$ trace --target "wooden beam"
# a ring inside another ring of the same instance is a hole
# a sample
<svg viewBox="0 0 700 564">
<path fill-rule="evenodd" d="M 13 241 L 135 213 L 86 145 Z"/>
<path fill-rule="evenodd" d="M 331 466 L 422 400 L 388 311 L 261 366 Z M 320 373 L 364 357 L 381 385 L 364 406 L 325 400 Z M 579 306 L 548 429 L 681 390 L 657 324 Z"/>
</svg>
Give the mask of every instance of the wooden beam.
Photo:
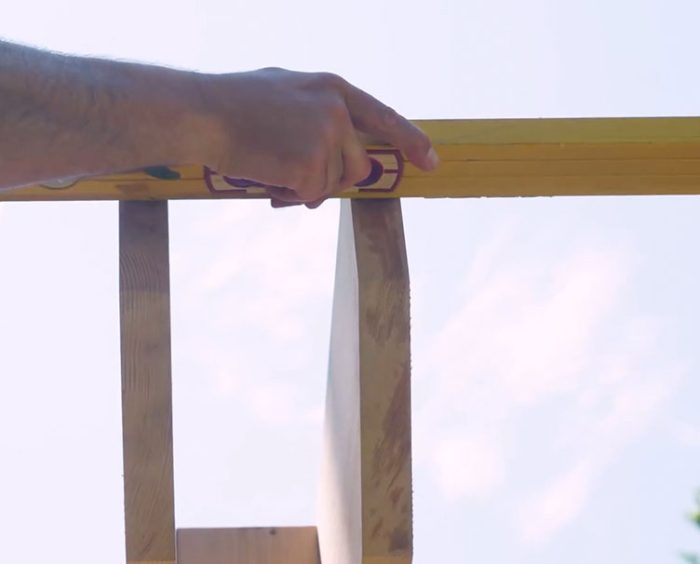
<svg viewBox="0 0 700 564">
<path fill-rule="evenodd" d="M 324 450 L 319 509 L 319 539 L 323 564 L 404 564 L 412 561 L 412 507 L 409 279 L 400 204 L 399 200 L 343 201 L 341 211 L 326 409 Z"/>
<path fill-rule="evenodd" d="M 120 247 L 120 288 L 123 435 L 125 498 L 126 552 L 128 564 L 175 564 L 175 550 L 171 369 L 169 282 L 168 215 L 167 202 L 122 202 L 119 209 Z"/>
<path fill-rule="evenodd" d="M 504 120 L 444 120 L 415 122 L 432 137 L 443 164 L 433 173 L 427 174 L 404 162 L 402 177 L 392 192 L 357 188 L 341 196 L 356 199 L 396 197 L 439 197 L 596 195 L 700 194 L 700 117 L 677 118 L 514 119 Z M 207 184 L 202 166 L 183 166 L 155 176 L 174 177 L 178 179 L 164 180 L 142 172 L 114 175 L 84 180 L 64 189 L 36 187 L 0 192 L 0 200 L 136 200 L 224 198 L 261 198 L 260 189 L 251 188 L 251 194 L 211 192 Z M 214 175 L 216 185 L 227 186 L 220 178 Z"/>
<path fill-rule="evenodd" d="M 177 564 L 320 564 L 317 533 L 316 527 L 272 527 L 268 528 L 202 529 L 179 529 L 177 535 L 178 557 Z"/>
</svg>

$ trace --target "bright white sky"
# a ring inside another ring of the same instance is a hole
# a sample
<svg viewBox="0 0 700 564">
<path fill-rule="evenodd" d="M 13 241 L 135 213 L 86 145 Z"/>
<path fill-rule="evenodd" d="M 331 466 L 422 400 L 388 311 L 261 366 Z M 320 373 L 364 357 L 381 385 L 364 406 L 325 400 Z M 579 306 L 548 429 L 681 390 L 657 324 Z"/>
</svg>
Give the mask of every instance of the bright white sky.
<svg viewBox="0 0 700 564">
<path fill-rule="evenodd" d="M 403 202 L 413 288 L 416 563 L 580 564 L 593 562 L 678 563 L 680 550 L 700 550 L 700 536 L 684 519 L 700 481 L 700 358 L 698 354 L 700 198 L 672 197 Z M 700 115 L 699 33 L 700 4 L 691 0 L 556 0 L 310 1 L 37 1 L 27 0 L 4 6 L 0 37 L 47 48 L 221 72 L 270 66 L 338 72 L 412 118 Z M 264 203 L 188 202 L 171 204 L 171 224 L 177 526 L 244 526 L 314 524 L 338 211 L 335 201 L 314 212 L 300 209 L 272 211 Z M 117 564 L 123 562 L 116 204 L 74 204 L 0 204 L 0 343 L 0 525 L 3 560 L 17 564 L 56 562 Z"/>
</svg>

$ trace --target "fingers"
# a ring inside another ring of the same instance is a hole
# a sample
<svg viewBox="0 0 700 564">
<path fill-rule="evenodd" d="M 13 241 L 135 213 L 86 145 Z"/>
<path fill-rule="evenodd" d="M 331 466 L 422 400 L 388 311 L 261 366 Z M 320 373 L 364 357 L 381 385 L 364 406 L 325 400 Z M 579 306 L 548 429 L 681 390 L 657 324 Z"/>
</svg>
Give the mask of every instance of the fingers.
<svg viewBox="0 0 700 564">
<path fill-rule="evenodd" d="M 371 172 L 371 162 L 364 147 L 361 143 L 354 129 L 350 128 L 346 135 L 342 148 L 343 170 L 339 183 L 339 190 L 341 191 L 350 188 L 368 177 Z"/>
<path fill-rule="evenodd" d="M 325 187 L 323 197 L 305 204 L 310 209 L 314 209 L 320 206 L 325 200 L 346 190 L 368 177 L 371 171 L 371 162 L 364 147 L 360 142 L 353 128 L 349 127 L 340 151 L 336 151 L 333 157 L 329 158 L 328 162 Z"/>
<path fill-rule="evenodd" d="M 325 202 L 327 198 L 323 198 L 313 201 L 309 202 L 295 201 L 286 201 L 279 199 L 274 195 L 270 193 L 270 203 L 271 207 L 276 209 L 302 205 L 303 204 L 309 209 L 315 209 Z"/>
<path fill-rule="evenodd" d="M 321 182 L 310 180 L 310 184 L 323 187 L 320 192 L 312 186 L 300 186 L 292 188 L 267 187 L 267 192 L 271 199 L 271 206 L 277 208 L 298 205 L 304 203 L 310 210 L 318 207 L 327 199 L 353 186 L 368 177 L 371 171 L 371 162 L 363 145 L 349 122 L 348 126 L 341 146 L 327 158 L 325 175 Z"/>
<path fill-rule="evenodd" d="M 270 198 L 270 205 L 274 208 L 282 208 L 301 205 L 303 204 L 310 209 L 314 209 L 320 206 L 328 197 L 324 197 L 311 201 L 307 201 L 303 199 L 293 190 L 287 188 L 269 187 L 267 189 L 267 193 Z"/>
<path fill-rule="evenodd" d="M 340 191 L 340 182 L 343 175 L 344 169 L 343 155 L 339 148 L 331 148 L 331 151 L 327 160 L 324 187 L 321 197 L 325 198 L 334 195 Z"/>
<path fill-rule="evenodd" d="M 266 190 L 267 194 L 270 198 L 272 207 L 286 207 L 304 203 L 296 191 L 285 187 L 267 187 Z"/>
<path fill-rule="evenodd" d="M 270 203 L 271 207 L 274 208 L 281 208 L 301 205 L 301 203 L 285 202 L 277 199 L 271 196 Z"/>
<path fill-rule="evenodd" d="M 393 110 L 365 92 L 343 81 L 340 85 L 336 85 L 336 92 L 341 92 L 346 105 L 340 104 L 340 114 L 336 103 L 332 121 L 336 125 L 326 132 L 336 130 L 326 140 L 327 153 L 319 152 L 312 160 L 313 164 L 293 187 L 268 189 L 274 208 L 292 204 L 304 204 L 311 208 L 316 208 L 328 198 L 350 188 L 368 177 L 371 172 L 371 163 L 360 137 L 363 133 L 391 144 L 403 152 L 408 160 L 421 169 L 431 171 L 438 165 L 439 159 L 428 136 L 416 126 Z"/>
<path fill-rule="evenodd" d="M 315 209 L 319 207 L 325 202 L 327 198 L 323 198 L 313 202 L 309 202 L 305 204 L 308 209 Z"/>
<path fill-rule="evenodd" d="M 369 134 L 393 145 L 402 151 L 413 164 L 426 171 L 431 171 L 440 163 L 430 140 L 424 132 L 393 110 L 367 93 L 347 83 L 345 89 L 345 97 L 349 112 L 354 125 L 358 130 Z"/>
</svg>

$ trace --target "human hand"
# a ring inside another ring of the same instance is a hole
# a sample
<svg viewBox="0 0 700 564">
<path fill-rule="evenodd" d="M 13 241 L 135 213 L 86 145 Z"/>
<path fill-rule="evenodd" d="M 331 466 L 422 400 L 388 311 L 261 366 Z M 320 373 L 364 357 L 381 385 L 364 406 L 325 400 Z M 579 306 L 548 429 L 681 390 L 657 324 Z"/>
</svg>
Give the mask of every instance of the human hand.
<svg viewBox="0 0 700 564">
<path fill-rule="evenodd" d="M 362 181 L 370 174 L 371 164 L 359 135 L 363 133 L 392 145 L 401 150 L 414 165 L 426 171 L 434 170 L 438 163 L 438 158 L 427 135 L 393 110 L 340 77 L 327 73 L 304 73 L 275 68 L 269 68 L 256 71 L 219 75 L 202 75 L 199 91 L 206 113 L 210 118 L 210 134 L 201 161 L 222 175 L 247 178 L 269 186 L 268 191 L 273 207 L 302 204 L 314 209 L 328 198 Z"/>
</svg>

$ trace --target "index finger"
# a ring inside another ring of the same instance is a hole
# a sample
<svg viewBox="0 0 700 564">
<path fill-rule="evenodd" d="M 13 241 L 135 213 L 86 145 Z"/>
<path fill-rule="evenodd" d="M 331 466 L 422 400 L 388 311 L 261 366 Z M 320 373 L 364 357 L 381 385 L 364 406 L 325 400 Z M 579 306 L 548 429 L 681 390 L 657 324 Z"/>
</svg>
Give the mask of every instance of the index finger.
<svg viewBox="0 0 700 564">
<path fill-rule="evenodd" d="M 439 164 L 439 159 L 428 136 L 419 128 L 394 110 L 364 91 L 348 83 L 344 90 L 345 99 L 354 127 L 358 130 L 371 135 L 391 144 L 402 151 L 413 164 L 427 171 L 433 170 Z"/>
</svg>

